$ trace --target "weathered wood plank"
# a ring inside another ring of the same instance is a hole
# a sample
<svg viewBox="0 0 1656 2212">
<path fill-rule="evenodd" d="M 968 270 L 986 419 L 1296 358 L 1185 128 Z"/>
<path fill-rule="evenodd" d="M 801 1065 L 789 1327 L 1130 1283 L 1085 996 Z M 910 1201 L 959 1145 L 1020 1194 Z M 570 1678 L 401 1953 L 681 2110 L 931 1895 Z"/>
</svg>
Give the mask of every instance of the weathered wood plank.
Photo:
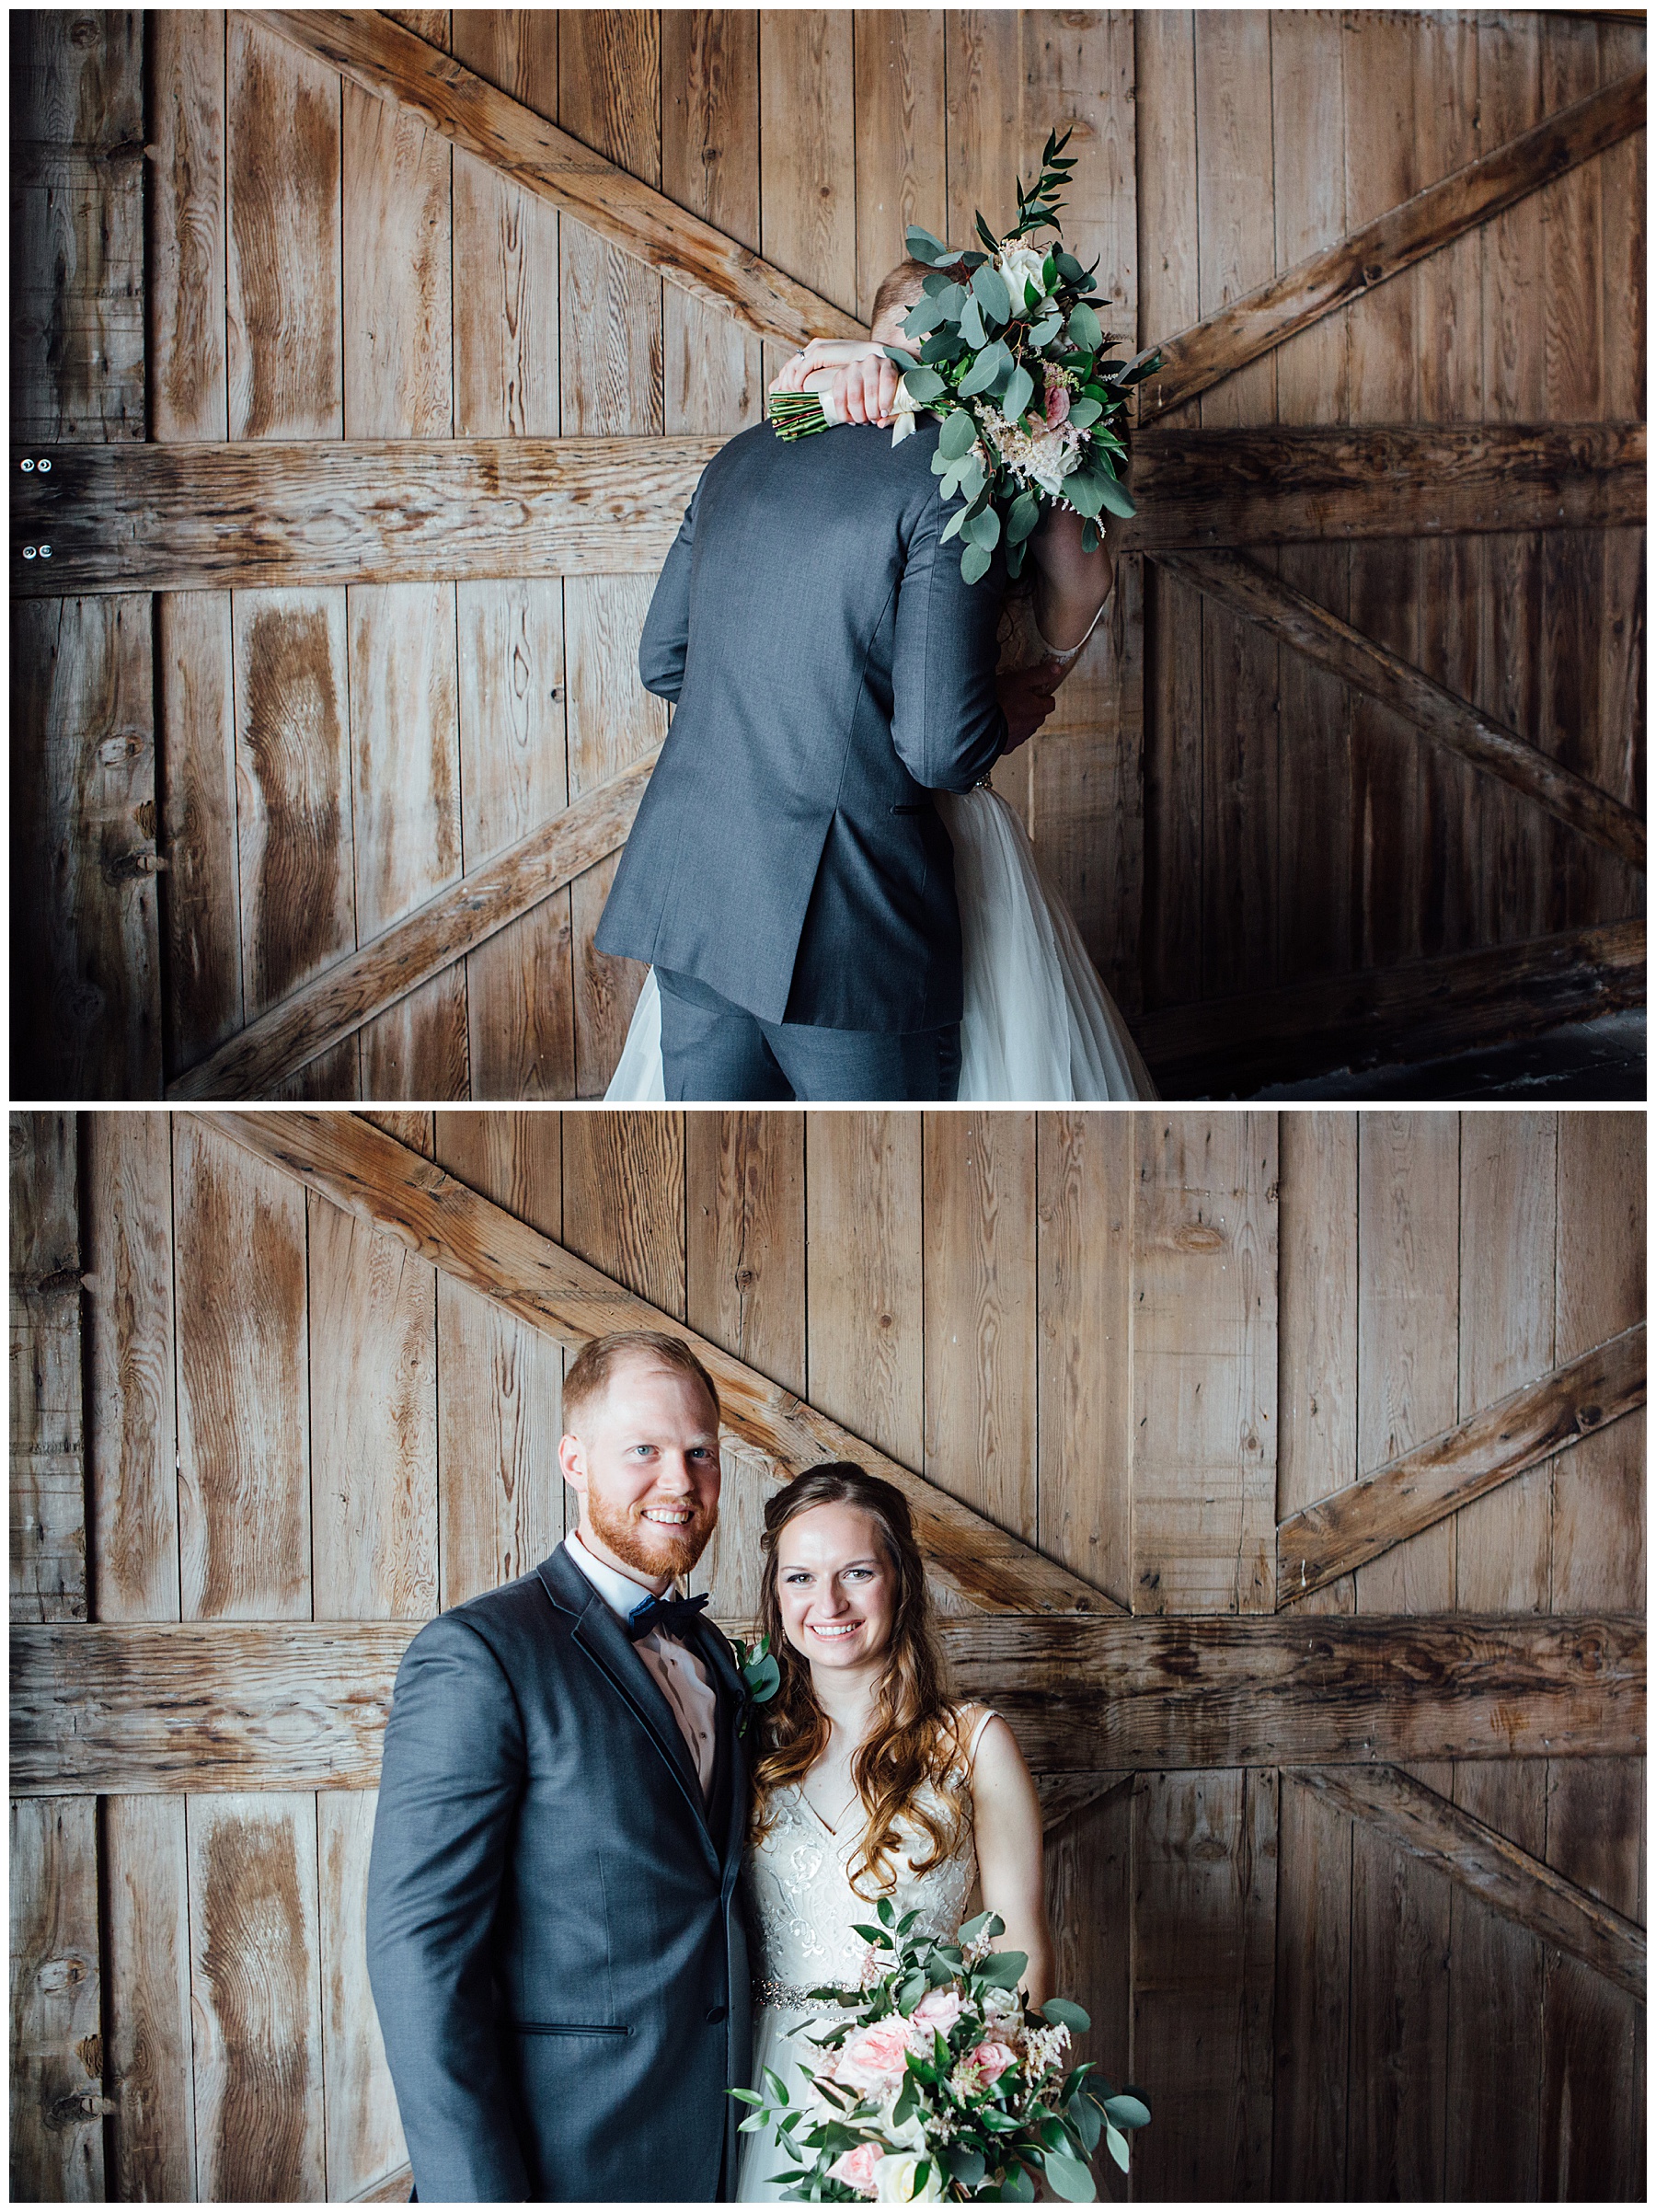
<svg viewBox="0 0 1656 2212">
<path fill-rule="evenodd" d="M 316 2200 L 327 2195 L 323 2149 L 323 2043 L 320 2010 L 316 1801 L 308 1795 L 193 1796 L 188 1809 L 190 1905 L 197 2154 L 196 2199 Z"/>
<path fill-rule="evenodd" d="M 1573 931 L 1525 944 L 1489 948 L 1144 1015 L 1135 1024 L 1136 1038 L 1165 1097 L 1246 1096 L 1264 1085 L 1345 1068 L 1366 1069 L 1538 1033 L 1565 1023 L 1645 1004 L 1645 927 L 1641 920 Z"/>
<path fill-rule="evenodd" d="M 1641 1322 L 1420 1446 L 1290 1517 L 1278 1529 L 1278 1601 L 1281 1605 L 1324 1585 L 1542 1461 L 1646 1402 L 1645 1325 Z"/>
<path fill-rule="evenodd" d="M 114 2172 L 110 2195 L 121 2201 L 184 2202 L 195 2195 L 195 2114 L 192 2087 L 186 1800 L 179 1794 L 121 1794 L 109 1798 L 102 1808 L 109 1935 L 105 1967 L 108 2028 L 107 2084 L 116 2108 L 109 2133 Z"/>
<path fill-rule="evenodd" d="M 407 2162 L 407 2149 L 367 1973 L 366 1918 L 369 1861 L 377 1802 L 376 1792 L 329 1791 L 317 1795 L 319 1930 L 327 2195 L 330 2201 L 355 2199 Z"/>
<path fill-rule="evenodd" d="M 162 1112 L 125 1112 L 86 1117 L 86 1261 L 90 1494 L 98 1618 L 178 1619 L 180 1608 L 178 1505 L 172 1155 L 170 1118 Z"/>
<path fill-rule="evenodd" d="M 1256 360 L 1332 309 L 1350 302 L 1639 130 L 1645 121 L 1645 73 L 1641 69 L 1591 95 L 1412 197 L 1162 344 L 1163 366 L 1143 387 L 1142 414 L 1144 421 L 1185 402 Z"/>
<path fill-rule="evenodd" d="M 15 156 L 10 294 L 12 422 L 18 436 L 40 443 L 143 439 L 145 431 L 143 12 L 135 9 L 41 10 L 20 12 L 11 24 L 10 99 Z"/>
<path fill-rule="evenodd" d="M 489 432 L 442 439 L 122 445 L 64 449 L 48 474 L 19 475 L 13 485 L 13 546 L 50 539 L 52 563 L 16 563 L 13 588 L 23 597 L 95 592 L 519 578 L 526 574 L 652 574 L 658 571 L 700 472 L 723 442 L 713 434 L 508 436 Z M 1144 432 L 1135 444 L 1132 486 L 1140 512 L 1111 535 L 1122 554 L 1299 542 L 1625 526 L 1644 520 L 1647 438 L 1641 423 L 1294 426 Z"/>
<path fill-rule="evenodd" d="M 1037 1325 L 1036 1376 L 1041 1539 L 1046 1548 L 1122 1606 L 1132 1606 L 1133 1428 L 1131 1376 L 1133 1116 L 1075 1111 L 1041 1113 L 1037 1130 Z"/>
<path fill-rule="evenodd" d="M 1646 1987 L 1645 1930 L 1398 1768 L 1381 1766 L 1330 1769 L 1289 1768 L 1292 1780 L 1374 1826 L 1413 1857 L 1426 1863 L 1547 1944 L 1556 1946 L 1641 2000 Z"/>
<path fill-rule="evenodd" d="M 556 1465 L 556 1441 L 562 1434 L 561 1381 L 564 1356 L 559 1345 L 470 1286 L 440 1271 L 437 1283 L 440 1606 L 446 1608 L 523 1574 L 554 1548 L 565 1527 L 565 1488 Z M 555 1113 L 458 1112 L 437 1116 L 433 1158 L 467 1184 L 547 1236 L 560 1237 L 563 1226 L 561 1118 Z"/>
<path fill-rule="evenodd" d="M 1137 1613 L 1257 1612 L 1272 1609 L 1277 1433 L 1277 1116 L 1189 1113 L 1144 1117 L 1136 1123 L 1131 1236 L 1133 1609 Z"/>
<path fill-rule="evenodd" d="M 1279 1777 L 1265 1770 L 1146 1774 L 1134 1791 L 1132 2066 L 1154 2103 L 1155 2123 L 1133 2145 L 1133 2192 L 1153 2201 L 1263 2197 L 1269 2188 L 1273 2058 L 1272 2017 L 1276 1942 Z"/>
<path fill-rule="evenodd" d="M 189 1619 L 307 1618 L 312 1614 L 305 1202 L 290 1178 L 230 1144 L 201 1119 L 181 1116 L 173 1126 L 178 1365 L 178 1515 L 182 1612 Z"/>
<path fill-rule="evenodd" d="M 1277 1511 L 1280 1524 L 1356 1479 L 1359 1381 L 1359 1116 L 1315 1111 L 1281 1116 L 1279 1126 L 1280 1247 L 1278 1296 L 1280 1359 Z M 1355 1611 L 1353 1586 L 1313 1596 L 1304 1609 L 1318 1613 Z M 1307 1849 L 1317 1855 L 1317 1839 L 1307 1839 Z"/>
<path fill-rule="evenodd" d="M 90 1797 L 37 1795 L 11 1805 L 9 1845 L 11 2045 L 10 2193 L 13 2201 L 102 2201 L 106 2195 L 103 2115 L 110 2107 L 104 2095 L 96 1805 Z"/>
<path fill-rule="evenodd" d="M 1322 667 L 1401 716 L 1432 741 L 1521 792 L 1582 835 L 1643 870 L 1646 843 L 1643 822 L 1633 811 L 1471 704 L 1444 690 L 1405 659 L 1237 554 L 1176 552 L 1159 557 L 1172 570 L 1205 595 L 1291 644 Z"/>
<path fill-rule="evenodd" d="M 866 334 L 854 318 L 528 109 L 379 13 L 261 10 L 254 17 L 373 94 L 492 167 L 706 304 L 731 315 L 758 336 L 799 345 L 812 336 L 859 337 Z"/>
<path fill-rule="evenodd" d="M 124 593 L 105 599 L 56 598 L 14 605 L 12 639 L 12 1096 L 86 1100 L 155 1097 L 159 1089 L 160 1019 L 155 881 L 155 751 L 151 602 L 145 596 Z"/>
<path fill-rule="evenodd" d="M 1644 1621 L 1632 1613 L 1571 1616 L 1143 1617 L 946 1619 L 940 1631 L 960 1691 L 993 1703 L 1012 1724 L 1033 1770 L 1044 1773 L 1197 1769 L 1283 1763 L 1323 1768 L 1458 1757 L 1522 1761 L 1638 1755 L 1644 1744 Z M 11 1777 L 17 1795 L 374 1787 L 395 1674 L 415 1622 L 24 1623 L 12 1629 Z"/>
<path fill-rule="evenodd" d="M 334 1046 L 432 976 L 493 938 L 614 851 L 625 841 L 657 756 L 654 750 L 513 847 L 396 924 L 385 934 L 324 970 L 168 1087 L 173 1099 L 258 1098 Z"/>
<path fill-rule="evenodd" d="M 1273 2022 L 1276 2059 L 1271 2195 L 1277 2199 L 1339 2201 L 1344 2195 L 1351 1985 L 1352 1824 L 1305 1792 L 1289 1789 L 1281 1792 L 1278 1865 L 1278 1938 Z"/>
<path fill-rule="evenodd" d="M 449 1273 L 570 1348 L 615 1328 L 663 1328 L 690 1341 L 719 1384 L 728 1425 L 789 1472 L 822 1459 L 853 1457 L 898 1485 L 909 1498 L 922 1543 L 941 1576 L 963 1596 L 992 1607 L 1027 1611 L 1108 1609 L 1111 1602 L 751 1368 L 690 1331 L 675 1319 L 355 1117 L 294 1112 L 202 1116 L 226 1137 L 389 1233 Z M 611 1237 L 627 1233 L 619 1222 L 608 1230 Z"/>
<path fill-rule="evenodd" d="M 82 1359 L 82 1237 L 78 1186 L 76 1115 L 33 1112 L 12 1115 L 10 1130 L 10 1587 L 12 1618 L 38 1620 L 88 1618 L 88 1576 Z"/>
</svg>

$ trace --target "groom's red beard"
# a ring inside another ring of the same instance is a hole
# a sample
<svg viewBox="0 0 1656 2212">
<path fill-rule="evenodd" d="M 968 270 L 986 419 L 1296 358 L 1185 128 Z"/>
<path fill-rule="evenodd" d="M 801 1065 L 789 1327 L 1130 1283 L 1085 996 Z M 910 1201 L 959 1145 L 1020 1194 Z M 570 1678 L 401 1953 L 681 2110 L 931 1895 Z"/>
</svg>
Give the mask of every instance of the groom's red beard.
<svg viewBox="0 0 1656 2212">
<path fill-rule="evenodd" d="M 694 1518 L 674 1528 L 643 1519 L 643 1507 L 626 1508 L 615 1505 L 589 1487 L 587 1498 L 588 1517 L 593 1532 L 620 1561 L 650 1579 L 685 1574 L 699 1560 L 718 1525 L 717 1505 L 703 1510 L 692 1500 L 684 1503 Z"/>
</svg>

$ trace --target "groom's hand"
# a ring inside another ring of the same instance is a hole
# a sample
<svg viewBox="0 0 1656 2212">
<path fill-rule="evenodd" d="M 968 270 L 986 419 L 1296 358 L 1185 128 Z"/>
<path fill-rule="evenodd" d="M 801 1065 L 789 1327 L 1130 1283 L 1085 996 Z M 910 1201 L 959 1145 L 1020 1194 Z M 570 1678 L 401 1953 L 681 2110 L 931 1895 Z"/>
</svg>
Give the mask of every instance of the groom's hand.
<svg viewBox="0 0 1656 2212">
<path fill-rule="evenodd" d="M 1055 685 L 1062 672 L 1057 663 L 1045 659 L 1029 668 L 1005 672 L 997 677 L 997 696 L 1008 724 L 1007 753 L 1026 742 L 1050 715 L 1053 705 Z"/>
</svg>

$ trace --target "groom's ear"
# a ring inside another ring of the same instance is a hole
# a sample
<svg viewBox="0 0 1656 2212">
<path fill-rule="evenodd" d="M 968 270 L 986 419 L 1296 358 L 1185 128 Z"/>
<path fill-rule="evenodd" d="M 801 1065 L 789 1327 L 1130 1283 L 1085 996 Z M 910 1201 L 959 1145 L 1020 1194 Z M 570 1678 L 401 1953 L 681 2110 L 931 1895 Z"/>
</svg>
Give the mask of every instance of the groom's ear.
<svg viewBox="0 0 1656 2212">
<path fill-rule="evenodd" d="M 567 1432 L 560 1439 L 558 1455 L 559 1467 L 566 1482 L 579 1493 L 584 1495 L 586 1485 L 586 1470 L 584 1461 L 584 1449 L 578 1434 Z"/>
</svg>

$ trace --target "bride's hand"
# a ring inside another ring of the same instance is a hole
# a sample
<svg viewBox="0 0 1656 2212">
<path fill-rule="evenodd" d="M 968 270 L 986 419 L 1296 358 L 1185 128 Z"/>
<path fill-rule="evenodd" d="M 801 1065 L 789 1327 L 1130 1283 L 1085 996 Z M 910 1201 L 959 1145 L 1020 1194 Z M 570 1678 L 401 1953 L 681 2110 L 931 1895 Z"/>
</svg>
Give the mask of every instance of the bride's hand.
<svg viewBox="0 0 1656 2212">
<path fill-rule="evenodd" d="M 829 375 L 813 379 L 813 388 L 829 393 L 841 421 L 886 426 L 891 421 L 899 380 L 897 367 L 877 349 L 871 348 L 860 357 L 833 370 Z"/>
<path fill-rule="evenodd" d="M 814 339 L 786 363 L 768 388 L 768 392 L 783 391 L 797 392 L 807 389 L 807 380 L 815 371 L 831 366 L 837 367 L 852 361 L 868 350 L 869 341 L 835 340 Z"/>
</svg>

